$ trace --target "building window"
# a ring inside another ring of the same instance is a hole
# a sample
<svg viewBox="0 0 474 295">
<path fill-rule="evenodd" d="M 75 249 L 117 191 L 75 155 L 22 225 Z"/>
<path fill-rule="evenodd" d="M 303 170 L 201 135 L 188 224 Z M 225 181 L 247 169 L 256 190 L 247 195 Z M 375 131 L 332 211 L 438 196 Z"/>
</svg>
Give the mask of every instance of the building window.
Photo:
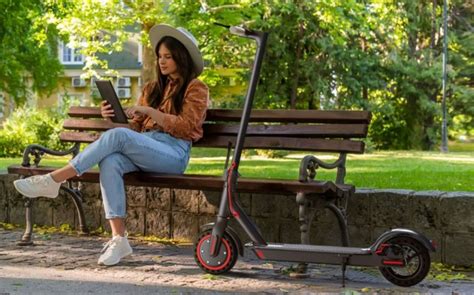
<svg viewBox="0 0 474 295">
<path fill-rule="evenodd" d="M 83 64 L 84 62 L 84 57 L 81 53 L 80 55 L 79 49 L 75 48 L 75 49 L 70 47 L 62 42 L 60 42 L 59 49 L 59 54 L 60 60 L 62 64 Z"/>
</svg>

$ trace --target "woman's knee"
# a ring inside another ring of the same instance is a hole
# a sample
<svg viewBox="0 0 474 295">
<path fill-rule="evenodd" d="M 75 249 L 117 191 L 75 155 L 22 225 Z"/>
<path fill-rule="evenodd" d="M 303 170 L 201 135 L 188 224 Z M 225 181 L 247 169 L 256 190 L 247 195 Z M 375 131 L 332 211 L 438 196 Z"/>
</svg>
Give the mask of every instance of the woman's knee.
<svg viewBox="0 0 474 295">
<path fill-rule="evenodd" d="M 101 135 L 101 139 L 104 140 L 109 143 L 111 142 L 115 142 L 124 143 L 128 141 L 130 134 L 131 130 L 127 128 L 122 127 L 118 127 L 116 128 L 110 129 L 105 132 Z"/>
</svg>

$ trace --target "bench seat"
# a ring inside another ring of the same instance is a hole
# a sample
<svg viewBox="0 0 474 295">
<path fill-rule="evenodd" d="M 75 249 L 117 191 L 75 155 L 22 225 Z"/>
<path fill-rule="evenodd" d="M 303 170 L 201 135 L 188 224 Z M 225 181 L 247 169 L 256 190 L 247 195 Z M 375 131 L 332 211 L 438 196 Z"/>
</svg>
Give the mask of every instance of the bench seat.
<svg viewBox="0 0 474 295">
<path fill-rule="evenodd" d="M 250 193 L 287 194 L 305 193 L 309 196 L 314 195 L 322 195 L 335 198 L 342 197 L 346 194 L 354 193 L 354 186 L 345 184 L 336 184 L 331 181 L 323 181 L 303 182 L 287 180 L 246 178 L 238 178 L 237 192 Z M 133 172 L 125 175 L 124 180 L 127 185 L 154 187 L 184 189 L 219 191 L 223 189 L 224 180 L 222 176 L 217 176 L 195 175 L 191 174 L 179 175 L 163 174 L 140 172 Z M 54 171 L 58 167 L 24 167 L 20 165 L 13 165 L 8 167 L 8 172 L 12 174 L 16 174 L 24 176 L 41 175 Z M 73 180 L 96 183 L 99 182 L 99 170 L 91 170 L 78 177 L 73 178 Z"/>
</svg>

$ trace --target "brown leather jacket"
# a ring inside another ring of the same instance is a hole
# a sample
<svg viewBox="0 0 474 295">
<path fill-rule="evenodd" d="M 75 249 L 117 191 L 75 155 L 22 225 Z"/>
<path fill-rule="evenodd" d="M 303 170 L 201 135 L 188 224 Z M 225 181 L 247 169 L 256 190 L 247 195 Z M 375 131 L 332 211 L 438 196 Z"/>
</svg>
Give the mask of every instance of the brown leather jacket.
<svg viewBox="0 0 474 295">
<path fill-rule="evenodd" d="M 165 88 L 163 100 L 157 109 L 165 114 L 163 126 L 159 126 L 154 120 L 147 116 L 139 117 L 135 117 L 131 123 L 134 129 L 142 132 L 156 129 L 168 133 L 177 138 L 193 141 L 199 140 L 203 135 L 202 125 L 205 119 L 207 108 L 209 104 L 209 91 L 207 85 L 198 79 L 193 79 L 189 84 L 185 92 L 182 111 L 179 115 L 175 113 L 172 106 L 171 94 L 176 86 L 172 81 L 168 82 Z M 148 106 L 144 94 L 149 84 L 145 85 L 141 96 L 138 101 L 138 105 Z"/>
</svg>

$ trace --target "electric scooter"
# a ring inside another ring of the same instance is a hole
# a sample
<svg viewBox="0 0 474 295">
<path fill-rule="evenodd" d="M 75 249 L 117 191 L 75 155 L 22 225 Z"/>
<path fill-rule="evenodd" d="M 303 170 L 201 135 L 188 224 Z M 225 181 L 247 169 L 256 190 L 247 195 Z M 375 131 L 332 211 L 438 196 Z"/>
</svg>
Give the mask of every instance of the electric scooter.
<svg viewBox="0 0 474 295">
<path fill-rule="evenodd" d="M 194 246 L 195 261 L 203 271 L 213 274 L 221 274 L 230 270 L 235 264 L 239 254 L 243 256 L 243 246 L 237 234 L 228 224 L 229 218 L 235 218 L 252 241 L 244 246 L 253 251 L 259 259 L 265 260 L 323 264 L 334 264 L 342 266 L 342 281 L 344 286 L 346 265 L 378 267 L 383 276 L 392 283 L 399 286 L 407 287 L 412 286 L 422 281 L 428 274 L 430 267 L 430 251 L 435 251 L 434 244 L 420 233 L 407 229 L 393 229 L 382 234 L 371 246 L 364 248 L 296 244 L 270 243 L 266 242 L 255 224 L 244 211 L 239 203 L 236 187 L 239 175 L 238 170 L 244 141 L 268 35 L 268 33 L 250 30 L 240 26 L 226 26 L 232 34 L 255 40 L 257 45 L 256 55 L 244 106 L 238 134 L 231 165 L 224 174 L 225 179 L 218 212 L 217 221 L 203 226 Z"/>
</svg>

